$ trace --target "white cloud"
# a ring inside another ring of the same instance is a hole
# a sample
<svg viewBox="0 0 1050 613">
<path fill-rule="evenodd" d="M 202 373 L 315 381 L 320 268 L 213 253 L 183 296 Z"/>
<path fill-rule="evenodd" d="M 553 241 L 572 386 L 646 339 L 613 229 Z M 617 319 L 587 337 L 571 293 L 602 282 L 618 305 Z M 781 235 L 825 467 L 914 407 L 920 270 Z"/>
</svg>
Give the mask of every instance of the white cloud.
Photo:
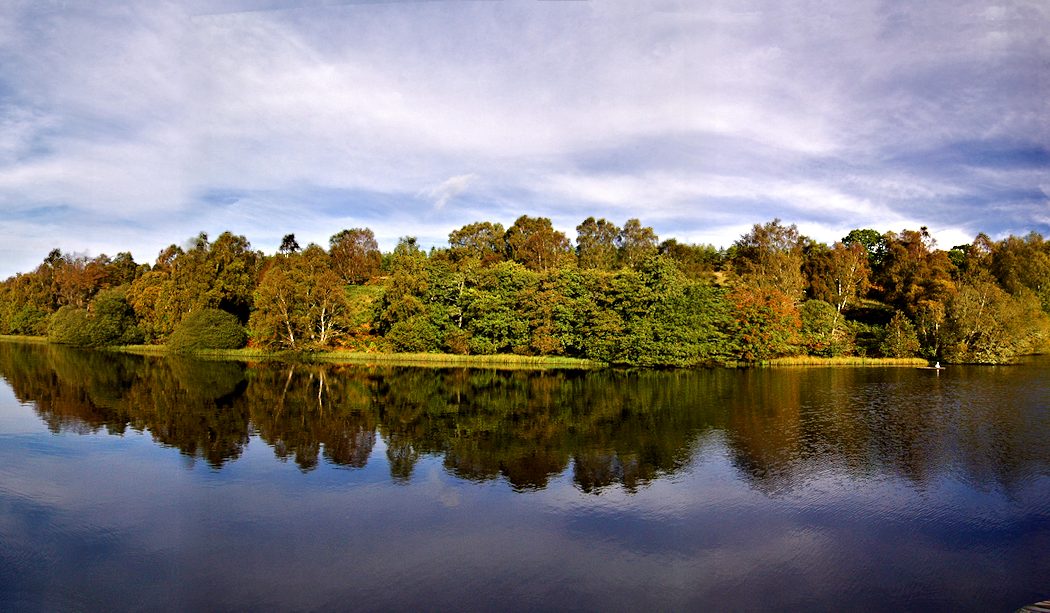
<svg viewBox="0 0 1050 613">
<path fill-rule="evenodd" d="M 436 210 L 442 210 L 449 201 L 466 190 L 472 182 L 476 180 L 477 176 L 473 174 L 466 174 L 451 177 L 440 184 L 424 192 L 426 196 L 432 199 Z"/>
</svg>

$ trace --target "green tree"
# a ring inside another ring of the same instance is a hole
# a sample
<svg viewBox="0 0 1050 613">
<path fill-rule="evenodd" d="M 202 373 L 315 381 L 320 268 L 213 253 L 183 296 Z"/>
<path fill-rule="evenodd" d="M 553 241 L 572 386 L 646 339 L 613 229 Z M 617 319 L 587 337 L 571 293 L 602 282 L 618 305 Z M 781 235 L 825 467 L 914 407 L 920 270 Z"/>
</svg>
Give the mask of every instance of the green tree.
<svg viewBox="0 0 1050 613">
<path fill-rule="evenodd" d="M 804 238 L 799 233 L 795 225 L 784 226 L 778 218 L 765 224 L 753 226 L 752 230 L 734 243 L 735 253 L 733 260 L 733 268 L 744 279 L 745 283 L 764 292 L 774 290 L 796 302 L 802 299 L 805 286 L 805 278 L 802 271 Z"/>
<path fill-rule="evenodd" d="M 194 311 L 206 308 L 215 308 L 232 313 L 242 322 L 247 321 L 253 307 L 253 297 L 263 260 L 262 255 L 253 250 L 245 237 L 224 232 L 213 242 L 209 241 L 207 233 L 201 232 L 190 243 L 186 250 L 173 245 L 161 251 L 152 270 L 141 275 L 129 288 L 128 298 L 143 326 L 144 333 L 152 340 L 165 340 L 184 316 Z"/>
<path fill-rule="evenodd" d="M 85 347 L 132 344 L 142 342 L 142 334 L 136 325 L 133 308 L 127 303 L 124 288 L 111 288 L 99 292 L 86 310 L 67 305 L 59 309 L 52 318 L 48 334 L 51 341 L 62 344 Z"/>
<path fill-rule="evenodd" d="M 914 325 L 903 312 L 898 310 L 894 314 L 887 326 L 880 348 L 882 355 L 894 358 L 914 357 L 920 349 L 920 345 Z"/>
<path fill-rule="evenodd" d="M 992 246 L 991 261 L 989 267 L 992 273 L 1004 289 L 1014 295 L 1018 295 L 1026 289 L 1037 296 L 1045 312 L 1050 313 L 1050 243 L 1035 231 L 1023 237 L 1010 236 Z"/>
<path fill-rule="evenodd" d="M 488 222 L 479 222 L 466 225 L 454 231 L 449 234 L 449 243 L 453 259 L 458 262 L 471 258 L 477 260 L 482 266 L 491 266 L 505 259 L 506 246 L 504 240 L 506 232 L 501 224 Z"/>
<path fill-rule="evenodd" d="M 869 266 L 870 270 L 876 270 L 880 269 L 885 258 L 887 247 L 885 238 L 882 233 L 870 228 L 868 229 L 855 229 L 850 231 L 841 241 L 846 247 L 852 247 L 855 245 L 861 245 L 867 253 Z"/>
<path fill-rule="evenodd" d="M 854 348 L 854 340 L 851 332 L 834 306 L 822 300 L 806 300 L 799 309 L 801 324 L 801 340 L 808 354 L 819 356 L 831 357 L 849 354 Z"/>
<path fill-rule="evenodd" d="M 627 221 L 617 237 L 616 241 L 618 252 L 618 260 L 621 266 L 632 268 L 638 268 L 647 260 L 657 254 L 658 237 L 651 227 L 643 227 L 638 219 L 633 218 Z"/>
<path fill-rule="evenodd" d="M 348 328 L 349 307 L 341 278 L 332 270 L 329 255 L 320 247 L 312 243 L 303 252 L 292 254 L 280 254 L 274 258 L 255 292 L 256 307 L 249 321 L 253 341 L 262 347 L 296 350 L 312 350 L 331 346 Z"/>
<path fill-rule="evenodd" d="M 579 267 L 583 269 L 592 269 L 610 271 L 616 267 L 617 259 L 617 241 L 621 232 L 616 225 L 604 219 L 595 220 L 594 217 L 589 217 L 577 226 L 576 251 Z"/>
<path fill-rule="evenodd" d="M 524 294 L 538 284 L 538 275 L 516 262 L 503 262 L 480 272 L 477 284 L 468 294 L 465 305 L 465 327 L 470 334 L 469 345 L 471 353 L 485 354 L 506 353 L 529 353 L 530 335 L 529 317 L 519 306 Z"/>
<path fill-rule="evenodd" d="M 330 253 L 333 268 L 346 284 L 358 284 L 363 283 L 376 276 L 379 272 L 381 261 L 381 255 L 377 242 L 371 229 L 367 228 L 355 228 L 341 230 L 330 238 Z"/>
<path fill-rule="evenodd" d="M 532 271 L 542 271 L 554 269 L 564 265 L 571 253 L 570 243 L 564 234 L 553 229 L 550 218 L 534 218 L 523 215 L 507 230 L 505 238 L 510 258 L 522 264 Z"/>
<path fill-rule="evenodd" d="M 657 250 L 661 255 L 665 255 L 673 259 L 678 267 L 688 278 L 710 282 L 715 279 L 715 272 L 721 263 L 721 256 L 718 249 L 711 245 L 697 245 L 682 243 L 673 238 L 663 241 Z"/>
<path fill-rule="evenodd" d="M 1040 307 L 1038 299 L 1031 291 L 1011 295 L 988 278 L 963 283 L 948 302 L 946 316 L 947 331 L 944 356 L 947 360 L 957 362 L 1002 363 L 1041 346 L 1050 330 L 1050 322 Z"/>
</svg>

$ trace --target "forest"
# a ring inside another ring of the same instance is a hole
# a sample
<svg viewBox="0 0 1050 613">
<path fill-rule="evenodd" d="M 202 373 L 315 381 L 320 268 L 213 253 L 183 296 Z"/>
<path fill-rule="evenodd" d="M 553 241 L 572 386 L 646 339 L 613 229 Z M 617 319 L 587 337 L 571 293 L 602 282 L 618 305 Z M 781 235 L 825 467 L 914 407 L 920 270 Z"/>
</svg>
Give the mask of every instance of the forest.
<svg viewBox="0 0 1050 613">
<path fill-rule="evenodd" d="M 663 239 L 635 218 L 622 225 L 590 217 L 577 226 L 575 245 L 547 219 L 523 215 L 508 228 L 493 222 L 472 223 L 450 232 L 447 246 L 422 249 L 413 237 L 403 237 L 391 252 L 383 253 L 369 228 L 345 229 L 331 236 L 328 246 L 299 244 L 289 233 L 272 256 L 254 248 L 246 238 L 226 231 L 211 241 L 205 233 L 161 251 L 154 263 L 136 263 L 129 252 L 93 257 L 52 250 L 37 268 L 0 282 L 0 334 L 46 336 L 53 342 L 78 346 L 165 345 L 173 352 L 250 347 L 271 351 L 309 352 L 325 350 L 567 356 L 616 365 L 657 367 L 753 363 L 785 356 L 919 357 L 951 363 L 1003 363 L 1044 348 L 1050 335 L 1050 243 L 1037 233 L 994 240 L 981 233 L 969 244 L 940 250 L 926 228 L 896 232 L 856 229 L 831 246 L 811 239 L 778 219 L 755 226 L 726 249 Z"/>
</svg>

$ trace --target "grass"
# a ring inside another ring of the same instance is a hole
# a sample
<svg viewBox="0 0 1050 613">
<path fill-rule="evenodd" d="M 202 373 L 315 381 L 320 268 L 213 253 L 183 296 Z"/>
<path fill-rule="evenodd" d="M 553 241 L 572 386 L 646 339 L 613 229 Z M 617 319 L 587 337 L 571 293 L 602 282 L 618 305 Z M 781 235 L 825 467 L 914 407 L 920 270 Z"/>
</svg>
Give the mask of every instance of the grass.
<svg viewBox="0 0 1050 613">
<path fill-rule="evenodd" d="M 927 360 L 920 358 L 877 358 L 852 356 L 832 357 L 797 356 L 771 359 L 759 362 L 755 365 L 763 367 L 798 366 L 866 366 L 891 367 L 920 367 L 930 365 Z"/>
<path fill-rule="evenodd" d="M 308 352 L 277 352 L 251 348 L 225 350 L 200 350 L 190 353 L 193 357 L 206 359 L 300 361 L 322 361 L 330 363 L 421 366 L 442 367 L 453 366 L 497 368 L 595 368 L 602 365 L 594 361 L 560 357 L 504 355 L 465 355 L 430 353 L 379 353 L 344 351 Z M 163 345 L 135 345 L 111 348 L 115 351 L 141 355 L 171 355 L 170 351 Z"/>
<path fill-rule="evenodd" d="M 589 369 L 604 367 L 603 363 L 590 360 L 548 356 L 524 356 L 508 354 L 494 355 L 467 355 L 432 353 L 382 353 L 339 350 L 307 353 L 270 351 L 252 348 L 225 350 L 214 349 L 194 351 L 191 355 L 198 358 L 220 360 L 261 361 L 320 361 L 332 363 L 403 366 L 498 368 L 503 369 L 545 369 L 556 368 Z M 729 367 L 740 366 L 776 367 L 795 366 L 909 367 L 928 366 L 928 361 L 921 358 L 820 357 L 808 356 L 794 356 L 762 361 L 755 364 L 735 363 L 725 364 Z M 112 348 L 108 350 L 132 354 L 162 356 L 172 354 L 165 345 L 133 345 Z M 0 335 L 0 341 L 47 344 L 47 337 L 34 336 Z"/>
<path fill-rule="evenodd" d="M 603 365 L 599 362 L 573 358 L 544 356 L 496 355 L 469 355 L 430 353 L 374 353 L 338 351 L 310 354 L 311 358 L 319 360 L 352 363 L 451 366 L 474 366 L 516 368 L 527 367 L 550 368 L 595 368 Z"/>
<path fill-rule="evenodd" d="M 47 336 L 36 336 L 14 335 L 0 335 L 0 341 L 25 343 L 46 344 L 49 342 Z"/>
</svg>

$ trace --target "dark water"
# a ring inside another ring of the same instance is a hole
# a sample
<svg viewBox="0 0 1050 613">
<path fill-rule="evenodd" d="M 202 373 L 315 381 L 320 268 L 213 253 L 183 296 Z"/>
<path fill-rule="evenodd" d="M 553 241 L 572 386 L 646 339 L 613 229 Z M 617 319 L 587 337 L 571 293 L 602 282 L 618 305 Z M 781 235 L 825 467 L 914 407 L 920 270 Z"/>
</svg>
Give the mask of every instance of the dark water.
<svg viewBox="0 0 1050 613">
<path fill-rule="evenodd" d="M 1038 358 L 1014 367 L 954 367 L 940 373 L 913 369 L 813 369 L 550 373 L 239 364 L 143 358 L 0 343 L 0 511 L 0 610 L 538 610 L 1007 610 L 1050 597 L 1050 359 Z"/>
</svg>

